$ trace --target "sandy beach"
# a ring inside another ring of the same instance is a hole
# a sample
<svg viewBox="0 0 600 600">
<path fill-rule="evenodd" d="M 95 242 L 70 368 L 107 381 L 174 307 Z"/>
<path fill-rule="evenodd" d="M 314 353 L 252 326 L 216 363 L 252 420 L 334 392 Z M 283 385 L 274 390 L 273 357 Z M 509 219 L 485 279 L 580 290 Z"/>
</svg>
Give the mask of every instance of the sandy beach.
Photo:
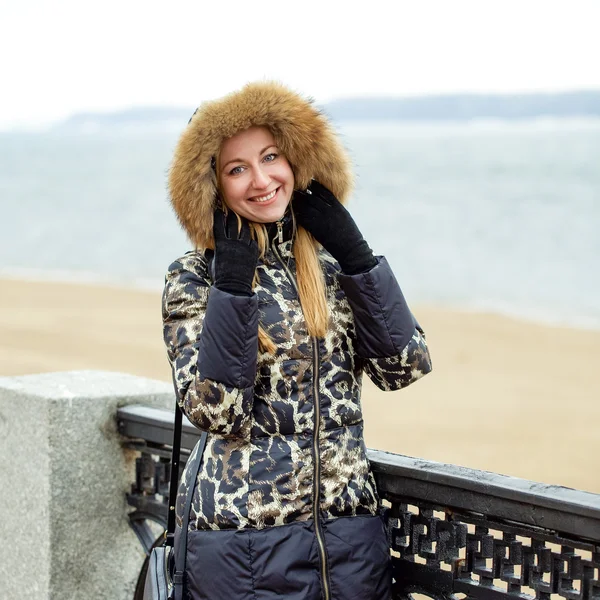
<svg viewBox="0 0 600 600">
<path fill-rule="evenodd" d="M 404 391 L 383 393 L 365 379 L 363 399 L 368 445 L 374 448 L 518 476 L 600 493 L 600 332 L 539 325 L 494 315 L 465 313 L 437 308 L 413 306 L 413 310 L 426 332 L 435 372 Z M 8 376 L 44 372 L 89 369 L 119 371 L 161 380 L 171 380 L 162 340 L 159 293 L 90 285 L 0 279 L 0 376 Z"/>
</svg>

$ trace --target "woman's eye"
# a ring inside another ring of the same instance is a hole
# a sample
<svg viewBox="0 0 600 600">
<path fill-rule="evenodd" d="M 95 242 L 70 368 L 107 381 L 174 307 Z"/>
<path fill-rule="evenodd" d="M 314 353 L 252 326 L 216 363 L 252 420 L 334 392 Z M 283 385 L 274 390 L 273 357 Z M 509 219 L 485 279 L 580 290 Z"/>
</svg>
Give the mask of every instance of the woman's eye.
<svg viewBox="0 0 600 600">
<path fill-rule="evenodd" d="M 274 161 L 277 157 L 278 155 L 275 153 L 271 153 L 267 155 L 266 155 L 263 160 L 270 162 Z"/>
<path fill-rule="evenodd" d="M 242 173 L 243 169 L 244 168 L 240 166 L 236 166 L 228 173 L 231 175 L 236 175 Z"/>
</svg>

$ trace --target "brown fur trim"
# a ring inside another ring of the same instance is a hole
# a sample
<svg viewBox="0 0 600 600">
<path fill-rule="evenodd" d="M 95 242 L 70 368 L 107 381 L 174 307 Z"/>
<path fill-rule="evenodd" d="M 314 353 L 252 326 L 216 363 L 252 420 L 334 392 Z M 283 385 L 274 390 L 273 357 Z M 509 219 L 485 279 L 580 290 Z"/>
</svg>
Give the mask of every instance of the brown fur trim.
<svg viewBox="0 0 600 600">
<path fill-rule="evenodd" d="M 313 177 L 332 191 L 340 201 L 346 202 L 351 191 L 353 179 L 350 161 L 327 118 L 316 109 L 311 100 L 307 100 L 280 84 L 272 82 L 249 83 L 240 90 L 218 100 L 207 102 L 199 108 L 182 134 L 176 148 L 169 175 L 169 187 L 172 205 L 182 225 L 195 246 L 201 248 L 214 248 L 212 229 L 217 189 L 216 175 L 211 167 L 211 159 L 217 155 L 224 140 L 249 127 L 258 125 L 267 126 L 272 132 L 278 146 L 293 167 L 296 189 L 305 189 Z"/>
</svg>

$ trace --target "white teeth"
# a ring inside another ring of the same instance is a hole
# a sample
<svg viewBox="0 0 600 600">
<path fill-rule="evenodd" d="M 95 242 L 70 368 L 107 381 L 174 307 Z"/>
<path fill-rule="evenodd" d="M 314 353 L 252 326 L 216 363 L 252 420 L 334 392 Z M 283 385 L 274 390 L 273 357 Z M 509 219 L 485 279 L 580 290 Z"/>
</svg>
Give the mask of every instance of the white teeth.
<svg viewBox="0 0 600 600">
<path fill-rule="evenodd" d="M 252 199 L 252 201 L 259 202 L 265 202 L 273 198 L 277 191 L 277 189 L 265 196 L 261 197 L 256 197 Z"/>
</svg>

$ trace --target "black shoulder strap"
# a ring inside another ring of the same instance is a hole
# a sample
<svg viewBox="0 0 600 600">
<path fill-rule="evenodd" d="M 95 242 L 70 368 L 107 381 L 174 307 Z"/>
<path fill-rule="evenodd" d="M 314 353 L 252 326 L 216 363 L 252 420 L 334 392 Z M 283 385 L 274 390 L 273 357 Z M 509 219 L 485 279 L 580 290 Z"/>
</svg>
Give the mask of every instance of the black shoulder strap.
<svg viewBox="0 0 600 600">
<path fill-rule="evenodd" d="M 182 424 L 182 414 L 176 398 L 174 429 L 171 461 L 170 482 L 168 504 L 168 516 L 166 538 L 165 546 L 174 546 L 174 535 L 176 519 L 176 502 L 178 485 Z"/>
<path fill-rule="evenodd" d="M 190 513 L 192 500 L 195 489 L 201 462 L 207 439 L 207 433 L 203 431 L 192 460 L 188 465 L 190 485 L 187 491 L 185 508 L 182 517 L 182 526 L 180 534 L 177 540 L 177 545 L 174 544 L 174 536 L 176 520 L 176 506 L 178 483 L 182 428 L 182 411 L 177 400 L 178 393 L 174 379 L 176 403 L 171 463 L 171 473 L 169 494 L 167 532 L 165 546 L 174 546 L 175 564 L 175 571 L 173 575 L 174 593 L 175 600 L 183 600 L 183 594 L 185 579 L 185 575 L 187 540 Z"/>
<path fill-rule="evenodd" d="M 186 502 L 182 518 L 182 527 L 174 549 L 175 561 L 175 571 L 173 577 L 175 595 L 174 596 L 175 600 L 182 600 L 185 581 L 185 577 L 188 531 L 192 500 L 196 486 L 198 475 L 203 454 L 207 439 L 207 433 L 203 431 L 200 439 L 193 459 L 189 464 L 188 468 L 190 480 L 190 484 L 187 491 Z"/>
</svg>

